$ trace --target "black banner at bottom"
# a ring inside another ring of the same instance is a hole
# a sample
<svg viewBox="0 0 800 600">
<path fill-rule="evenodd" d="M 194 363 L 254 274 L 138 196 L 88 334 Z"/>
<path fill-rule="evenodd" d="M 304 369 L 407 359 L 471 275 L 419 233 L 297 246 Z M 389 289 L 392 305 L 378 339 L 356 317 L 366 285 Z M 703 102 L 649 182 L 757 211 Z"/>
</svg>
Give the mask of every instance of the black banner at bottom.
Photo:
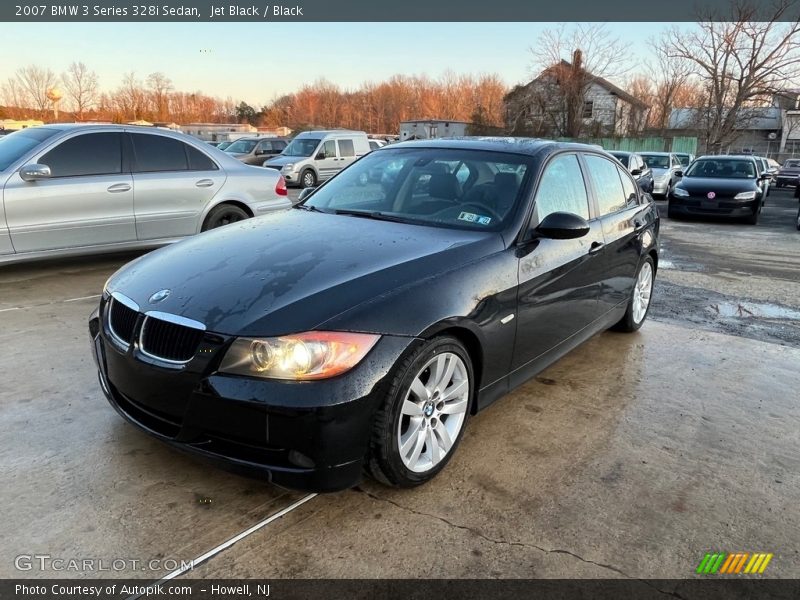
<svg viewBox="0 0 800 600">
<path fill-rule="evenodd" d="M 132 600 L 140 598 L 182 600 L 260 599 L 291 600 L 428 600 L 495 600 L 516 600 L 521 598 L 578 599 L 676 598 L 686 600 L 726 600 L 770 598 L 792 600 L 800 597 L 800 580 L 763 580 L 718 577 L 711 579 L 671 580 L 448 580 L 405 579 L 401 580 L 290 580 L 286 579 L 242 580 L 204 580 L 179 578 L 156 583 L 146 580 L 92 580 L 84 579 L 0 580 L 0 598 L 34 600 L 82 600 L 96 598 L 107 600 Z"/>
</svg>

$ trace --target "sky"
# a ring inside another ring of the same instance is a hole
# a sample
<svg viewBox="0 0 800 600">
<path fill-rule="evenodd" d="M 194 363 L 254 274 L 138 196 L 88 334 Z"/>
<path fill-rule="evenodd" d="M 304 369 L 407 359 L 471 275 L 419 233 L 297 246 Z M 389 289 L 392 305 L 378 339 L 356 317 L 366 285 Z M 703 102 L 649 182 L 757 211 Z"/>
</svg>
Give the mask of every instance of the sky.
<svg viewBox="0 0 800 600">
<path fill-rule="evenodd" d="M 98 74 L 102 90 L 112 90 L 120 84 L 124 73 L 134 71 L 141 79 L 158 70 L 171 78 L 177 91 L 199 91 L 224 98 L 229 96 L 259 107 L 322 76 L 343 88 L 354 88 L 366 81 L 378 82 L 395 74 L 439 76 L 447 70 L 466 74 L 497 73 L 509 86 L 530 80 L 532 59 L 529 50 L 541 32 L 554 24 L 534 23 L 153 23 L 20 23 L 5 27 L 0 38 L 0 86 L 20 67 L 31 63 L 62 73 L 72 61 L 81 61 Z M 608 23 L 606 29 L 630 44 L 634 56 L 649 58 L 651 45 L 669 23 Z"/>
</svg>

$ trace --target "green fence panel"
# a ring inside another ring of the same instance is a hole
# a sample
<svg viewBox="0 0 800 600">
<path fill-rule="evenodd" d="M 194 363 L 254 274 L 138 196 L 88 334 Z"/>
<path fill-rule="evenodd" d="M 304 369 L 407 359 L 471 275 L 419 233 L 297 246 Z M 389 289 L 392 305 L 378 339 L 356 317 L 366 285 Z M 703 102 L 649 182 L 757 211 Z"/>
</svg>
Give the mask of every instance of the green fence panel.
<svg viewBox="0 0 800 600">
<path fill-rule="evenodd" d="M 564 141 L 598 145 L 607 150 L 613 150 L 633 152 L 656 152 L 669 151 L 696 154 L 698 142 L 697 138 L 693 137 L 623 137 L 619 138 L 558 138 L 558 141 Z"/>
</svg>

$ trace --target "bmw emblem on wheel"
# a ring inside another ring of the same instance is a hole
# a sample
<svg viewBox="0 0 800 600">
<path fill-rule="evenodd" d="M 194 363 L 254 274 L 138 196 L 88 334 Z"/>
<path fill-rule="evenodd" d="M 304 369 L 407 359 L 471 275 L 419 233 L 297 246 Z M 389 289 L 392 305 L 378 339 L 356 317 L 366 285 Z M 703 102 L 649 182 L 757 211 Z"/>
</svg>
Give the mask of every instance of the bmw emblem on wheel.
<svg viewBox="0 0 800 600">
<path fill-rule="evenodd" d="M 171 294 L 171 290 L 167 289 L 163 289 L 158 291 L 151 295 L 149 299 L 149 303 L 154 304 L 158 303 L 164 300 Z"/>
<path fill-rule="evenodd" d="M 707 198 L 710 199 L 714 199 L 716 196 L 715 192 L 711 191 L 709 193 L 708 191 Z"/>
</svg>

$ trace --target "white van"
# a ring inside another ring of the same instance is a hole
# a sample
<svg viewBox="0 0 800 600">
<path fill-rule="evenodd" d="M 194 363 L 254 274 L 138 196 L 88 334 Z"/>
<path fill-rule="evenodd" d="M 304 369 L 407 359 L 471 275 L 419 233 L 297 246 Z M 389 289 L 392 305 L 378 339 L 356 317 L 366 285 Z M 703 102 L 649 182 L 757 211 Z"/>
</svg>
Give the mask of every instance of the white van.
<svg viewBox="0 0 800 600">
<path fill-rule="evenodd" d="M 283 151 L 280 155 L 263 163 L 264 167 L 280 170 L 288 185 L 298 185 L 303 188 L 314 187 L 319 183 L 328 179 L 360 157 L 370 152 L 369 140 L 366 133 L 361 131 L 335 130 L 309 131 L 297 135 Z"/>
</svg>

